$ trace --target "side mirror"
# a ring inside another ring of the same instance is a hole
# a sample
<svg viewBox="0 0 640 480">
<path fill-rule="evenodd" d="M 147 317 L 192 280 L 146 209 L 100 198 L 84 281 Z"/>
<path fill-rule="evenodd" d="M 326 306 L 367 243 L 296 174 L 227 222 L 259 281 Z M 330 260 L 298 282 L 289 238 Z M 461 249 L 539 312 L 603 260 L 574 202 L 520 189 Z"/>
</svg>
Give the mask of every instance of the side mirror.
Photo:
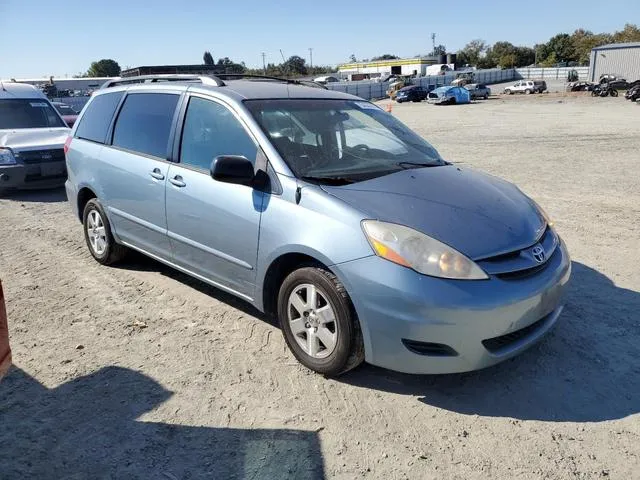
<svg viewBox="0 0 640 480">
<path fill-rule="evenodd" d="M 252 186 L 255 176 L 254 167 L 250 160 L 243 156 L 227 155 L 223 155 L 215 158 L 212 163 L 210 172 L 213 179 L 221 182 Z"/>
</svg>

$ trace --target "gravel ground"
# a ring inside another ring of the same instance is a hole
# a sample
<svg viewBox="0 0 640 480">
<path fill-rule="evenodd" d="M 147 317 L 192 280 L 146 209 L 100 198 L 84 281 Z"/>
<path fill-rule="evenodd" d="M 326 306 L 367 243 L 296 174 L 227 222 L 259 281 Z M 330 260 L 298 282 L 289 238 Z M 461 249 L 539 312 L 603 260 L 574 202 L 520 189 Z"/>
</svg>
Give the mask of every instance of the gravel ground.
<svg viewBox="0 0 640 480">
<path fill-rule="evenodd" d="M 462 375 L 405 376 L 366 365 L 338 379 L 330 381 L 299 366 L 287 350 L 278 328 L 242 302 L 138 255 L 116 268 L 102 267 L 92 260 L 83 242 L 81 226 L 72 216 L 62 191 L 15 194 L 0 201 L 0 273 L 5 289 L 16 366 L 0 387 L 0 479 L 45 478 L 148 478 L 183 479 L 226 478 L 536 479 L 639 478 L 640 465 L 640 171 L 639 108 L 621 99 L 545 95 L 494 99 L 465 106 L 440 107 L 423 104 L 393 105 L 393 113 L 431 141 L 445 158 L 512 180 L 547 209 L 567 243 L 574 261 L 572 285 L 565 310 L 555 331 L 542 343 L 517 358 L 487 370 Z"/>
</svg>

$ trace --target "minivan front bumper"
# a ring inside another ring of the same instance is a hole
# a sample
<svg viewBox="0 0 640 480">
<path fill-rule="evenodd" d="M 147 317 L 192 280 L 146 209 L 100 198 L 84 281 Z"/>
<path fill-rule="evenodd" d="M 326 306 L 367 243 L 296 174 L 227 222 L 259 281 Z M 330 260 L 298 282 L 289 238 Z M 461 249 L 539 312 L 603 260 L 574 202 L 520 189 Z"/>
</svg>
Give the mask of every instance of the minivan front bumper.
<svg viewBox="0 0 640 480">
<path fill-rule="evenodd" d="M 366 359 L 369 363 L 400 372 L 419 374 L 453 373 L 481 369 L 515 356 L 540 340 L 555 324 L 562 310 L 562 298 L 570 277 L 571 265 L 565 245 L 561 242 L 543 270 L 524 278 L 503 280 L 495 277 L 482 281 L 447 280 L 425 276 L 375 256 L 335 265 L 334 269 L 350 294 L 362 327 Z"/>
</svg>

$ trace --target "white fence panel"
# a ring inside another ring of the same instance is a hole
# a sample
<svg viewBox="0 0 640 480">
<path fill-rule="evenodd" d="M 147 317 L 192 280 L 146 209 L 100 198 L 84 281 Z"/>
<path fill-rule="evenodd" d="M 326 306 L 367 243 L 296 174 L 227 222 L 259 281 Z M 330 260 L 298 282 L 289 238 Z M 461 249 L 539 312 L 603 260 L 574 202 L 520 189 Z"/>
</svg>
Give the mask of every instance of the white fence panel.
<svg viewBox="0 0 640 480">
<path fill-rule="evenodd" d="M 550 68 L 532 68 L 526 67 L 516 69 L 516 75 L 518 79 L 531 79 L 533 78 L 538 79 L 567 80 L 568 73 L 574 69 L 578 74 L 580 81 L 588 81 L 589 67 L 572 67 Z"/>
</svg>

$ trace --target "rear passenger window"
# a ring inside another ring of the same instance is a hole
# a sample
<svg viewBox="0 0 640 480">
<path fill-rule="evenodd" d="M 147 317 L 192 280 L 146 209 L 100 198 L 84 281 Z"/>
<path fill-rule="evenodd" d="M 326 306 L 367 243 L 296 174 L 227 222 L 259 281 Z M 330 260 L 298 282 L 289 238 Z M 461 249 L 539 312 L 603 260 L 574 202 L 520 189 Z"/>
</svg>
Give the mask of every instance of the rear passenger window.
<svg viewBox="0 0 640 480">
<path fill-rule="evenodd" d="M 136 152 L 166 159 L 168 150 L 168 144 L 172 121 L 179 97 L 177 94 L 151 93 L 135 93 L 127 96 L 116 121 L 112 145 Z"/>
<path fill-rule="evenodd" d="M 255 163 L 257 152 L 257 146 L 248 134 L 245 129 L 228 108 L 215 102 L 196 97 L 192 97 L 189 102 L 184 125 L 181 148 L 180 163 L 208 171 L 214 158 L 221 155 L 241 155 Z"/>
<path fill-rule="evenodd" d="M 115 92 L 96 96 L 88 106 L 75 132 L 75 137 L 101 143 L 105 143 L 108 129 L 114 113 L 124 93 L 125 92 Z"/>
</svg>

